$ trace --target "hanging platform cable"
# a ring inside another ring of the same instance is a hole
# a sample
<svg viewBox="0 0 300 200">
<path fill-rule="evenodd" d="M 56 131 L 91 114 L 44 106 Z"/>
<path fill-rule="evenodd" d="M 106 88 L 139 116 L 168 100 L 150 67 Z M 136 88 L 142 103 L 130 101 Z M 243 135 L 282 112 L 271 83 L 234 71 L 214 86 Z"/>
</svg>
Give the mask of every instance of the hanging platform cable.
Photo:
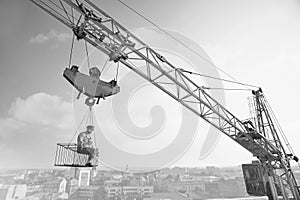
<svg viewBox="0 0 300 200">
<path fill-rule="evenodd" d="M 61 5 L 61 7 L 56 3 L 50 0 L 48 1 L 50 2 L 56 7 L 60 10 L 61 10 L 66 13 L 67 18 L 59 13 L 54 9 L 50 6 L 41 1 L 47 8 L 61 17 L 66 20 L 68 20 L 74 24 L 74 22 L 75 18 L 78 22 L 76 26 L 77 26 L 79 22 L 81 17 L 79 19 L 74 16 L 74 12 L 72 7 L 71 12 L 71 14 L 66 10 L 62 2 L 60 1 L 62 0 L 59 0 L 59 2 Z M 70 55 L 69 59 L 69 63 L 68 67 L 70 68 L 72 57 L 73 52 L 74 38 L 74 34 L 73 32 L 71 47 Z M 72 19 L 71 21 L 70 17 L 71 15 Z"/>
<path fill-rule="evenodd" d="M 94 116 L 93 107 L 91 106 L 89 106 L 87 121 L 86 120 L 86 125 L 90 125 L 94 126 Z M 94 147 L 95 151 L 94 154 L 97 160 L 96 163 L 98 163 L 99 151 L 99 149 L 97 145 L 96 139 L 96 135 L 95 131 L 93 131 L 93 135 L 94 139 L 93 144 L 94 142 Z"/>
<path fill-rule="evenodd" d="M 75 36 L 74 32 L 73 31 L 72 38 L 71 47 L 69 59 L 69 63 L 68 67 L 71 68 L 71 64 L 73 53 L 74 42 Z M 74 25 L 74 12 L 72 7 L 71 10 L 72 22 Z M 67 13 L 65 9 L 64 7 L 65 12 Z M 62 4 L 61 0 L 60 3 Z"/>
<path fill-rule="evenodd" d="M 102 72 L 100 74 L 102 75 L 106 67 L 109 60 L 109 57 L 108 57 L 105 62 L 100 72 Z"/>
<path fill-rule="evenodd" d="M 89 106 L 89 107 L 85 116 L 83 119 L 83 120 L 86 119 L 85 124 L 85 126 L 91 125 L 94 126 L 94 115 L 93 111 L 92 106 Z M 94 142 L 96 149 L 97 147 L 96 142 L 95 131 L 94 133 Z"/>
<path fill-rule="evenodd" d="M 71 64 L 73 55 L 74 44 L 75 38 L 75 34 L 73 30 L 72 39 L 70 52 L 69 59 L 69 63 L 68 67 L 71 68 Z M 75 18 L 74 15 L 73 8 L 71 9 L 72 13 L 71 11 L 72 21 L 74 25 L 74 19 L 77 19 L 77 25 L 76 23 L 75 27 L 78 27 L 78 25 L 82 16 L 79 17 L 79 19 Z M 86 46 L 86 50 L 87 52 L 87 48 Z"/>
<path fill-rule="evenodd" d="M 158 25 L 153 22 L 144 16 L 136 10 L 121 0 L 116 0 L 118 1 L 130 10 L 142 18 L 146 21 L 154 26 L 166 35 L 174 40 L 192 52 L 196 55 L 203 59 L 205 61 L 210 65 L 213 67 L 214 67 L 219 70 L 227 76 L 233 80 L 235 80 L 232 82 L 239 82 L 234 77 L 229 74 L 213 63 L 208 59 L 203 56 L 186 44 L 171 34 L 166 31 Z M 246 84 L 244 84 L 245 87 L 249 86 L 253 87 L 253 86 Z M 256 87 L 255 85 L 254 87 Z"/>
<path fill-rule="evenodd" d="M 101 70 L 100 71 L 100 77 L 102 75 L 108 63 L 109 59 L 110 58 L 107 58 Z M 117 82 L 119 72 L 120 62 L 117 62 L 116 74 L 115 79 Z"/>
<path fill-rule="evenodd" d="M 80 128 L 85 119 L 87 118 L 88 113 L 87 111 L 80 123 L 75 132 L 75 133 L 69 142 L 70 143 L 57 143 L 56 153 L 55 156 L 55 160 L 54 164 L 55 166 L 68 167 L 84 167 L 88 158 L 87 159 L 88 156 L 83 154 L 79 154 L 78 151 L 78 149 L 77 140 L 76 143 L 72 143 L 73 140 L 76 135 L 77 135 Z"/>
<path fill-rule="evenodd" d="M 87 57 L 88 67 L 89 71 L 91 69 L 90 64 L 89 56 L 87 44 L 86 40 L 83 42 L 85 42 L 85 46 Z"/>
<path fill-rule="evenodd" d="M 120 63 L 118 61 L 117 65 L 116 74 L 115 80 L 116 80 L 117 82 L 118 78 Z"/>
<path fill-rule="evenodd" d="M 73 140 L 78 133 L 78 132 L 82 125 L 85 119 L 88 118 L 89 111 L 88 109 L 81 121 L 75 132 L 75 133 L 72 137 L 68 144 L 70 145 Z"/>
<path fill-rule="evenodd" d="M 72 57 L 73 55 L 74 42 L 75 38 L 75 34 L 73 33 L 72 37 L 71 48 L 69 58 L 69 62 L 68 67 L 71 68 Z"/>
<path fill-rule="evenodd" d="M 94 125 L 94 114 L 92 106 L 90 106 L 89 109 L 90 111 L 89 113 L 90 117 L 89 115 L 90 120 L 89 118 L 89 123 L 90 125 Z M 94 143 L 96 148 L 97 148 L 96 137 L 95 130 L 93 136 L 94 134 Z"/>
</svg>

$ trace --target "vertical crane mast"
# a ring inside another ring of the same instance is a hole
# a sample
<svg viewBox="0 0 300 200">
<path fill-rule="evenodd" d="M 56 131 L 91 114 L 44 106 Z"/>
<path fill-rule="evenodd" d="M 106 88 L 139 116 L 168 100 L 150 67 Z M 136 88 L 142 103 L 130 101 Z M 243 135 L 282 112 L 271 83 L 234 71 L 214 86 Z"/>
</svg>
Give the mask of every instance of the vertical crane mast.
<svg viewBox="0 0 300 200">
<path fill-rule="evenodd" d="M 180 103 L 187 108 L 222 132 L 249 151 L 260 160 L 262 164 L 269 167 L 269 173 L 275 170 L 273 163 L 279 163 L 289 170 L 289 163 L 282 161 L 283 155 L 280 145 L 269 140 L 264 132 L 249 126 L 248 122 L 242 121 L 235 116 L 213 98 L 201 87 L 195 83 L 184 74 L 184 70 L 172 64 L 170 61 L 147 45 L 89 0 L 29 0 L 73 30 L 78 40 L 82 39 L 88 42 L 108 56 L 110 60 L 116 63 L 120 63 L 132 70 Z M 287 181 L 287 185 L 282 184 L 283 188 L 295 188 L 291 181 Z M 299 199 L 299 192 L 294 190 L 292 193 L 295 199 Z M 288 180 L 291 177 L 287 176 Z"/>
<path fill-rule="evenodd" d="M 254 107 L 256 115 L 256 121 L 257 127 L 260 133 L 265 136 L 268 140 L 280 150 L 279 159 L 275 161 L 268 161 L 264 162 L 264 166 L 267 171 L 267 173 L 273 177 L 275 188 L 281 188 L 277 190 L 277 194 L 281 194 L 286 200 L 292 194 L 295 199 L 299 199 L 299 188 L 297 187 L 297 183 L 291 168 L 290 161 L 292 159 L 298 160 L 298 158 L 291 154 L 286 151 L 284 145 L 280 139 L 279 134 L 276 127 L 274 116 L 271 115 L 272 111 L 261 89 L 257 91 L 253 91 L 253 97 Z M 288 187 L 283 187 L 285 185 Z"/>
</svg>

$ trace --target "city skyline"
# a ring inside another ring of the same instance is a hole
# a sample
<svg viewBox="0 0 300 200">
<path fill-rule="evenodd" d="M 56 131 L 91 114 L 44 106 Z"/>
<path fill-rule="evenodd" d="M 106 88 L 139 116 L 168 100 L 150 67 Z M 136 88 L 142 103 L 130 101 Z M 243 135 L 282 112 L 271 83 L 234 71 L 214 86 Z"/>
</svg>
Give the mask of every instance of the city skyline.
<svg viewBox="0 0 300 200">
<path fill-rule="evenodd" d="M 188 170 L 184 168 L 168 168 L 161 170 L 158 174 L 157 172 L 142 174 L 123 173 L 116 171 L 93 170 L 90 168 L 77 168 L 60 170 L 56 169 L 46 170 L 39 170 L 35 169 L 29 170 L 0 170 L 0 200 L 4 199 L 15 198 L 32 200 L 39 199 L 48 199 L 49 197 L 56 199 L 76 199 L 80 200 L 89 199 L 97 199 L 108 200 L 117 198 L 131 200 L 135 198 L 139 200 L 148 199 L 167 198 L 179 200 L 184 199 L 188 196 L 193 199 L 207 199 L 225 197 L 246 197 L 250 198 L 246 193 L 245 183 L 241 177 L 241 168 L 219 168 L 211 166 L 204 169 L 192 169 Z"/>
</svg>

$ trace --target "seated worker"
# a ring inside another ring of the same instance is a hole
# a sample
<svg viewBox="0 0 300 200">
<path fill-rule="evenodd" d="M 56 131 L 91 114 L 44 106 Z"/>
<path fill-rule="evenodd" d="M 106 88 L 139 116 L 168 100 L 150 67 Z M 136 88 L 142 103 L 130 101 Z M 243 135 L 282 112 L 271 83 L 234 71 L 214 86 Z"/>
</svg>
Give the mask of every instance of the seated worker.
<svg viewBox="0 0 300 200">
<path fill-rule="evenodd" d="M 98 149 L 94 148 L 91 136 L 92 131 L 94 130 L 94 126 L 90 125 L 88 125 L 86 131 L 79 133 L 77 140 L 77 152 L 80 153 L 89 155 L 88 160 L 86 164 L 86 166 L 92 167 L 94 165 L 90 162 L 96 157 L 97 151 L 97 150 Z"/>
</svg>

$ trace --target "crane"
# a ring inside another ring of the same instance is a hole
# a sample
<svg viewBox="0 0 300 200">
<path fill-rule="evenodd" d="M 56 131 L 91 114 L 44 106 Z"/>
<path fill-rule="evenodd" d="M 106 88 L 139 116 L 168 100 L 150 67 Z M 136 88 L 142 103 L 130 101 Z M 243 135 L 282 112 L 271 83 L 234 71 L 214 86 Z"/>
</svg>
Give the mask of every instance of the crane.
<svg viewBox="0 0 300 200">
<path fill-rule="evenodd" d="M 29 0 L 71 29 L 78 40 L 84 40 L 98 49 L 108 56 L 110 61 L 117 63 L 121 63 L 180 103 L 196 115 L 200 117 L 243 147 L 258 158 L 259 162 L 256 166 L 260 169 L 262 176 L 262 195 L 268 195 L 270 199 L 278 199 L 280 195 L 284 200 L 291 199 L 300 199 L 300 193 L 290 163 L 292 157 L 297 158 L 285 149 L 276 130 L 274 120 L 262 90 L 260 89 L 252 91 L 253 97 L 252 102 L 253 108 L 256 112 L 255 120 L 241 120 L 219 103 L 205 91 L 205 88 L 199 86 L 188 77 L 185 70 L 174 65 L 165 57 L 150 47 L 101 9 L 89 0 Z"/>
</svg>

